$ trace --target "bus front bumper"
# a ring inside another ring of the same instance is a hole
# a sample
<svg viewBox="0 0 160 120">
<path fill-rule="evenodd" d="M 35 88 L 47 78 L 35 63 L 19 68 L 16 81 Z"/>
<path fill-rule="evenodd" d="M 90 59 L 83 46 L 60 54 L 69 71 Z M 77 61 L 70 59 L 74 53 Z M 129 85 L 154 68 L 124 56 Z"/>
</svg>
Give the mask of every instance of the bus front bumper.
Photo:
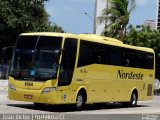
<svg viewBox="0 0 160 120">
<path fill-rule="evenodd" d="M 56 97 L 57 97 L 56 93 L 57 95 L 56 91 L 52 91 L 52 92 L 46 94 L 42 94 L 42 91 L 40 90 L 34 90 L 22 89 L 18 89 L 14 91 L 10 89 L 8 91 L 8 96 L 10 100 L 22 101 L 29 102 L 41 103 L 52 104 L 57 104 Z"/>
</svg>

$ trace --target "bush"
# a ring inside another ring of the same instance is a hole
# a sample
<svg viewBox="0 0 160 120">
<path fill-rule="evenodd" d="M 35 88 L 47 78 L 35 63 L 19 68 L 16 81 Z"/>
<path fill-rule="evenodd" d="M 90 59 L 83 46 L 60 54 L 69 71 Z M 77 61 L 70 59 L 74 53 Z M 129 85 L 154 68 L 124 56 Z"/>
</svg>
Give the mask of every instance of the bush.
<svg viewBox="0 0 160 120">
<path fill-rule="evenodd" d="M 160 95 L 160 89 L 155 89 L 154 91 L 154 95 Z"/>
</svg>

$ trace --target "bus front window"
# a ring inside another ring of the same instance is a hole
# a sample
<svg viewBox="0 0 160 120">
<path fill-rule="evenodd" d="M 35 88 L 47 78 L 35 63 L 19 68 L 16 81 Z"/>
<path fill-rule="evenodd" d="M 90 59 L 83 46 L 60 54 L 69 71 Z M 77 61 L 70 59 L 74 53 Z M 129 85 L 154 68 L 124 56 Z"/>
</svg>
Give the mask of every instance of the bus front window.
<svg viewBox="0 0 160 120">
<path fill-rule="evenodd" d="M 37 51 L 36 53 L 35 60 L 35 66 L 37 74 L 37 77 L 44 78 L 45 76 L 45 78 L 47 77 L 52 78 L 56 78 L 58 63 L 58 53 L 55 52 L 57 51 L 42 50 L 41 51 Z"/>
<path fill-rule="evenodd" d="M 51 79 L 55 79 L 57 76 L 57 72 L 59 57 L 59 51 L 61 48 L 62 38 L 58 37 L 47 37 L 43 36 L 32 39 L 32 42 L 30 42 L 31 39 L 29 38 L 33 38 L 30 36 L 21 36 L 17 43 L 16 47 L 14 51 L 12 63 L 10 73 L 10 75 L 16 79 L 21 80 L 30 80 L 43 81 Z"/>
<path fill-rule="evenodd" d="M 14 62 L 12 70 L 13 69 L 17 71 L 23 71 L 27 70 L 31 67 L 32 63 L 32 59 L 33 53 L 31 50 L 25 50 L 19 51 L 21 50 L 15 50 L 14 58 Z"/>
</svg>

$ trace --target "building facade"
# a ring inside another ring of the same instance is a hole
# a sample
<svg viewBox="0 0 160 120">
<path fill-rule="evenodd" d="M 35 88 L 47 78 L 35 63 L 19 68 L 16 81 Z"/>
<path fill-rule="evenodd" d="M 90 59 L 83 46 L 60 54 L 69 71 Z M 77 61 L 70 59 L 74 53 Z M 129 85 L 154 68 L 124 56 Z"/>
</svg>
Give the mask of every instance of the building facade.
<svg viewBox="0 0 160 120">
<path fill-rule="evenodd" d="M 153 20 L 145 20 L 143 23 L 144 26 L 146 27 L 150 27 L 151 30 L 156 30 L 156 22 Z"/>
<path fill-rule="evenodd" d="M 157 0 L 157 13 L 156 17 L 157 15 L 156 20 L 156 29 L 160 29 L 160 0 Z"/>
</svg>

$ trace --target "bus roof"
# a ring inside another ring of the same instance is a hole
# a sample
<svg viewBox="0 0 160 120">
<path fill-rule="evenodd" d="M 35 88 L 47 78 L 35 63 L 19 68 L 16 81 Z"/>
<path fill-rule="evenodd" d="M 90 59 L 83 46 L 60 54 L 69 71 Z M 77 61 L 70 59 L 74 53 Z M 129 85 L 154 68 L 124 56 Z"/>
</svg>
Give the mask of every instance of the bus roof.
<svg viewBox="0 0 160 120">
<path fill-rule="evenodd" d="M 82 39 L 87 40 L 85 39 L 97 42 L 98 41 L 104 42 L 104 41 L 116 43 L 121 44 L 123 44 L 123 42 L 114 38 L 107 37 L 103 36 L 99 36 L 94 34 L 79 34 L 79 37 Z"/>
<path fill-rule="evenodd" d="M 35 32 L 31 33 L 23 33 L 19 35 L 22 36 L 51 36 L 62 37 L 66 37 L 77 38 L 77 35 L 69 33 L 65 33 L 51 32 Z"/>
</svg>

